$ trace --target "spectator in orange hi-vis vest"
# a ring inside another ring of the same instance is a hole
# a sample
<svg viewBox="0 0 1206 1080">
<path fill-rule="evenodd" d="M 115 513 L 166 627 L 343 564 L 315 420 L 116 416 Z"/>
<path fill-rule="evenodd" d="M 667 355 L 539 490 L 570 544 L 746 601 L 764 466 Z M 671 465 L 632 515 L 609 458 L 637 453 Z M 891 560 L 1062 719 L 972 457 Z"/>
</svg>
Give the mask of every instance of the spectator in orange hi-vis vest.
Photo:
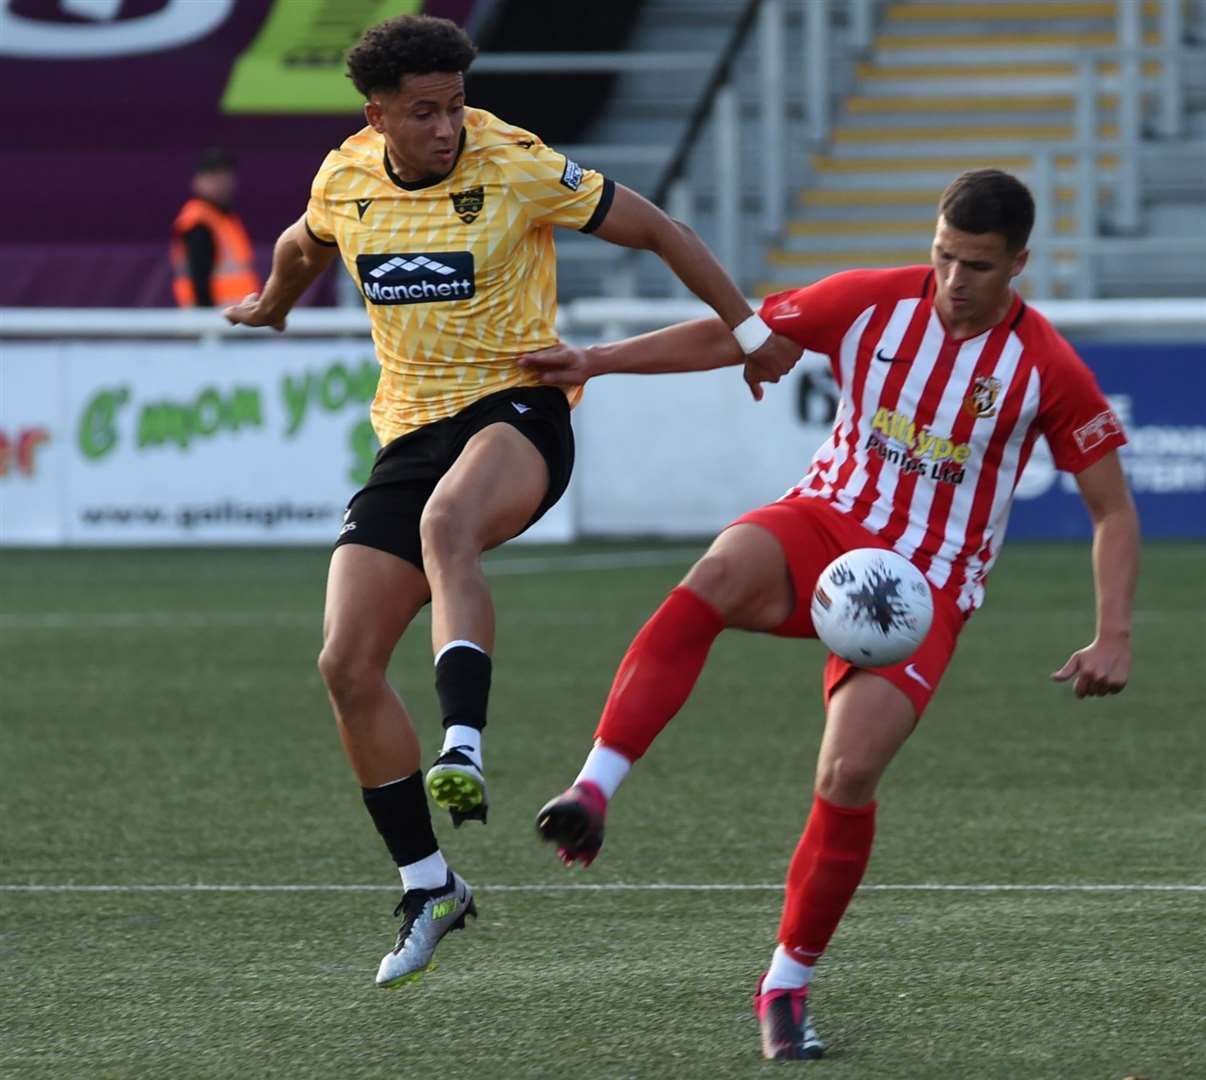
<svg viewBox="0 0 1206 1080">
<path fill-rule="evenodd" d="M 251 243 L 242 222 L 231 208 L 236 186 L 233 155 L 221 149 L 211 148 L 202 152 L 192 183 L 192 197 L 184 204 L 173 223 L 171 245 L 174 298 L 180 307 L 210 307 L 237 302 L 260 289 L 260 280 L 255 270 Z"/>
</svg>

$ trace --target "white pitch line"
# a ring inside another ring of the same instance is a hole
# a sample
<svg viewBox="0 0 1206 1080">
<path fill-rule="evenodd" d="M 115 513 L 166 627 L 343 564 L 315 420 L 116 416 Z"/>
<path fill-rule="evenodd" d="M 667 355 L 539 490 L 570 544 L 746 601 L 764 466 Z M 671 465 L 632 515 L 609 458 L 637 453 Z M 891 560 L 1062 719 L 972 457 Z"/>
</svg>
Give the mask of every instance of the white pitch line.
<svg viewBox="0 0 1206 1080">
<path fill-rule="evenodd" d="M 161 884 L 12 884 L 0 884 L 0 892 L 29 893 L 212 893 L 397 892 L 397 885 L 357 884 L 213 884 L 203 883 Z M 1155 884 L 1133 883 L 1103 884 L 953 884 L 921 883 L 917 884 L 872 884 L 860 886 L 860 892 L 1050 893 L 1104 893 L 1121 892 L 1206 893 L 1206 884 Z M 538 893 L 543 892 L 781 892 L 784 885 L 775 883 L 611 883 L 538 884 L 487 884 L 475 886 L 475 890 L 483 893 L 494 892 Z"/>
</svg>

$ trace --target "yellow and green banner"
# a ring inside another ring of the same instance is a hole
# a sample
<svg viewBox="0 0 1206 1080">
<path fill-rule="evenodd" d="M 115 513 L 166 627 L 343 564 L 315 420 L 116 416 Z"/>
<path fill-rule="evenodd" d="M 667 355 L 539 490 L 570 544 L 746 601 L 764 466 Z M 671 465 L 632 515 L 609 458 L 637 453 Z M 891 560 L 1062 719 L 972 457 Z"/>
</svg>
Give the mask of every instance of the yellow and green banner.
<svg viewBox="0 0 1206 1080">
<path fill-rule="evenodd" d="M 336 113 L 357 111 L 362 101 L 345 74 L 344 55 L 366 27 L 397 15 L 421 13 L 424 0 L 276 0 L 267 19 L 254 41 L 235 63 L 222 100 L 222 111 L 233 114 Z"/>
</svg>

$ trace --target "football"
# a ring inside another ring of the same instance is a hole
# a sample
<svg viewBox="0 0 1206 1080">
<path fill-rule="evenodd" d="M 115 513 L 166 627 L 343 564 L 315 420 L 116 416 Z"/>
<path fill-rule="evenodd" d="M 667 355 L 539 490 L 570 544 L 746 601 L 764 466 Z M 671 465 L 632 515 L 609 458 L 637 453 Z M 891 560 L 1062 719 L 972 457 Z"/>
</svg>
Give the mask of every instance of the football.
<svg viewBox="0 0 1206 1080">
<path fill-rule="evenodd" d="M 890 550 L 859 547 L 830 562 L 816 581 L 811 602 L 812 619 L 819 638 L 833 653 L 859 667 L 881 667 L 901 662 L 913 654 L 928 633 L 934 609 L 929 582 L 910 561 Z"/>
</svg>

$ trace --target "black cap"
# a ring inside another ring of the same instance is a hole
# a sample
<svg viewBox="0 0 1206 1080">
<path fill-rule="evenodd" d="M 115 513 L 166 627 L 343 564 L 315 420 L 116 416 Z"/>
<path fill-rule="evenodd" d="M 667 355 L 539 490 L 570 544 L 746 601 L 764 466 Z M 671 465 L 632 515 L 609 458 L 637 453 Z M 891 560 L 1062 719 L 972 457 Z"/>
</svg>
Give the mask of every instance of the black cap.
<svg viewBox="0 0 1206 1080">
<path fill-rule="evenodd" d="M 196 169 L 198 173 L 224 172 L 233 170 L 235 163 L 235 156 L 228 150 L 218 147 L 209 147 L 204 150 L 199 157 Z"/>
</svg>

